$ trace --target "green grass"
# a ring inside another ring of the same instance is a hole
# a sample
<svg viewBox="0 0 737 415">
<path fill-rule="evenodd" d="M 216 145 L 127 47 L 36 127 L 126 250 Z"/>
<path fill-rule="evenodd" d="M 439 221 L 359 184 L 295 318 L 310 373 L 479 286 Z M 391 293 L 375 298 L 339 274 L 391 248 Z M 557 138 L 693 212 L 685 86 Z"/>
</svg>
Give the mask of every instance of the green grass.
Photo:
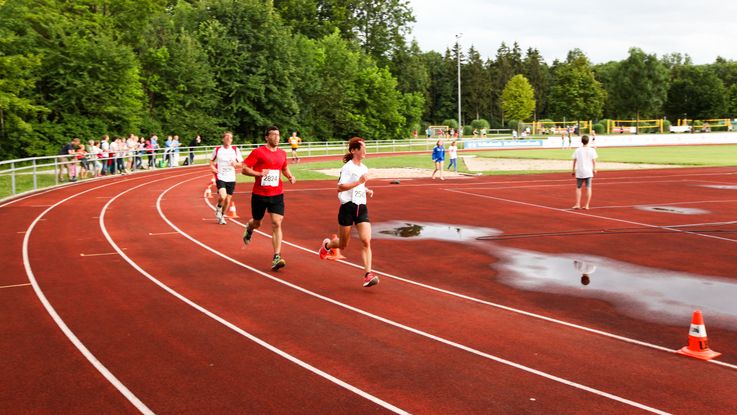
<svg viewBox="0 0 737 415">
<path fill-rule="evenodd" d="M 33 177 L 30 175 L 17 175 L 15 179 L 16 181 L 16 193 L 22 193 L 33 189 Z M 0 175 L 0 198 L 4 198 L 10 196 L 12 193 L 12 178 L 8 175 Z M 55 184 L 55 178 L 53 174 L 37 174 L 37 188 L 43 188 L 51 186 Z"/>
<path fill-rule="evenodd" d="M 706 146 L 671 146 L 649 147 L 597 148 L 599 157 L 598 161 L 611 162 L 684 165 L 691 166 L 724 166 L 737 165 L 737 145 L 710 145 Z M 539 150 L 512 150 L 473 152 L 463 154 L 474 154 L 479 157 L 492 158 L 521 158 L 570 160 L 574 149 L 543 149 Z"/>
</svg>

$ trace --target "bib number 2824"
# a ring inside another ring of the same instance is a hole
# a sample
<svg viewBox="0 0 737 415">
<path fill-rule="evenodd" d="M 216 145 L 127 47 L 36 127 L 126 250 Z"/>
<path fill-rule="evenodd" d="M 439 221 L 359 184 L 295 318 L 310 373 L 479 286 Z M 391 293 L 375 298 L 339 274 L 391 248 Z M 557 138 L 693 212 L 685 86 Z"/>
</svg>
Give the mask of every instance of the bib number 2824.
<svg viewBox="0 0 737 415">
<path fill-rule="evenodd" d="M 261 186 L 268 187 L 277 187 L 279 183 L 280 174 L 280 170 L 264 170 L 265 175 L 261 177 Z"/>
</svg>

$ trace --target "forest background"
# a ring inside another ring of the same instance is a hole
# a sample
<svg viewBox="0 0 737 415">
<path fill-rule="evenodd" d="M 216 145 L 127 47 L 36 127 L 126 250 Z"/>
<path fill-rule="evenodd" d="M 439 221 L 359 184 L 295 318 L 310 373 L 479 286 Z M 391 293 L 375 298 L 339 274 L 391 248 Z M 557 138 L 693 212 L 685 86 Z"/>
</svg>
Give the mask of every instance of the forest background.
<svg viewBox="0 0 737 415">
<path fill-rule="evenodd" d="M 457 66 L 460 59 L 462 86 L 462 123 L 502 129 L 523 120 L 585 120 L 651 118 L 679 119 L 734 118 L 737 111 L 737 62 L 717 58 L 713 64 L 694 65 L 687 54 L 673 53 L 658 57 L 633 46 L 625 60 L 594 64 L 578 48 L 548 64 L 535 47 L 522 51 L 516 43 L 500 45 L 495 57 L 483 58 L 472 45 L 464 51 L 458 45 L 443 52 L 422 50 L 410 39 L 413 13 L 407 1 L 393 0 L 0 0 L 0 159 L 57 154 L 61 145 L 76 136 L 84 140 L 109 136 L 178 134 L 186 144 L 197 133 L 208 143 L 217 143 L 223 130 L 233 130 L 237 142 L 258 142 L 266 125 L 276 124 L 286 133 L 297 131 L 307 141 L 343 140 L 355 134 L 370 139 L 402 139 L 437 123 L 457 127 Z"/>
</svg>

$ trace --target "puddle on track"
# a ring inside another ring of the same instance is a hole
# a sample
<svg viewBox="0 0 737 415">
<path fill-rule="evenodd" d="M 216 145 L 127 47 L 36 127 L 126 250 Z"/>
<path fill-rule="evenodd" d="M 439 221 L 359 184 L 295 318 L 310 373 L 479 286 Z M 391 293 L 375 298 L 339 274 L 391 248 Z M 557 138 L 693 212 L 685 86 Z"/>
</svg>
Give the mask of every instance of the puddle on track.
<svg viewBox="0 0 737 415">
<path fill-rule="evenodd" d="M 711 213 L 709 211 L 701 209 L 695 208 L 687 208 L 675 206 L 655 206 L 643 205 L 641 206 L 635 206 L 636 209 L 656 212 L 677 214 L 684 215 L 699 215 Z"/>
<path fill-rule="evenodd" d="M 633 318 L 662 323 L 672 324 L 690 316 L 695 309 L 701 309 L 713 324 L 737 330 L 737 282 L 724 278 L 669 271 L 641 266 L 604 257 L 572 253 L 550 254 L 500 246 L 494 242 L 476 240 L 480 237 L 503 235 L 498 229 L 461 226 L 451 224 L 397 221 L 372 224 L 374 238 L 410 241 L 428 239 L 460 243 L 473 246 L 499 259 L 490 266 L 498 272 L 498 282 L 523 290 L 563 294 L 604 300 L 611 303 L 622 313 Z"/>
</svg>

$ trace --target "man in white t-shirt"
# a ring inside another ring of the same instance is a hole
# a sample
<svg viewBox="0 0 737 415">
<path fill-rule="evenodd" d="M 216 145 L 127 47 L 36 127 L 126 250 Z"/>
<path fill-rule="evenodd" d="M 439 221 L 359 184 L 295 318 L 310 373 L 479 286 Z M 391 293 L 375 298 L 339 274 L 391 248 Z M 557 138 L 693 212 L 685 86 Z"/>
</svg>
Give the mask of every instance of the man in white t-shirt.
<svg viewBox="0 0 737 415">
<path fill-rule="evenodd" d="M 596 150 L 588 146 L 589 140 L 589 136 L 585 135 L 581 137 L 582 146 L 576 149 L 572 155 L 573 161 L 573 169 L 572 174 L 576 179 L 576 202 L 572 209 L 581 209 L 581 187 L 585 182 L 587 190 L 587 198 L 583 209 L 588 209 L 592 195 L 592 179 L 596 172 L 596 160 L 598 157 Z"/>
<path fill-rule="evenodd" d="M 240 168 L 243 161 L 242 155 L 239 149 L 232 145 L 233 135 L 230 131 L 224 133 L 222 141 L 223 145 L 215 148 L 210 158 L 210 166 L 211 170 L 215 176 L 219 199 L 218 200 L 215 214 L 219 224 L 225 225 L 224 213 L 227 212 L 231 202 L 235 187 L 236 179 L 236 169 Z"/>
</svg>

